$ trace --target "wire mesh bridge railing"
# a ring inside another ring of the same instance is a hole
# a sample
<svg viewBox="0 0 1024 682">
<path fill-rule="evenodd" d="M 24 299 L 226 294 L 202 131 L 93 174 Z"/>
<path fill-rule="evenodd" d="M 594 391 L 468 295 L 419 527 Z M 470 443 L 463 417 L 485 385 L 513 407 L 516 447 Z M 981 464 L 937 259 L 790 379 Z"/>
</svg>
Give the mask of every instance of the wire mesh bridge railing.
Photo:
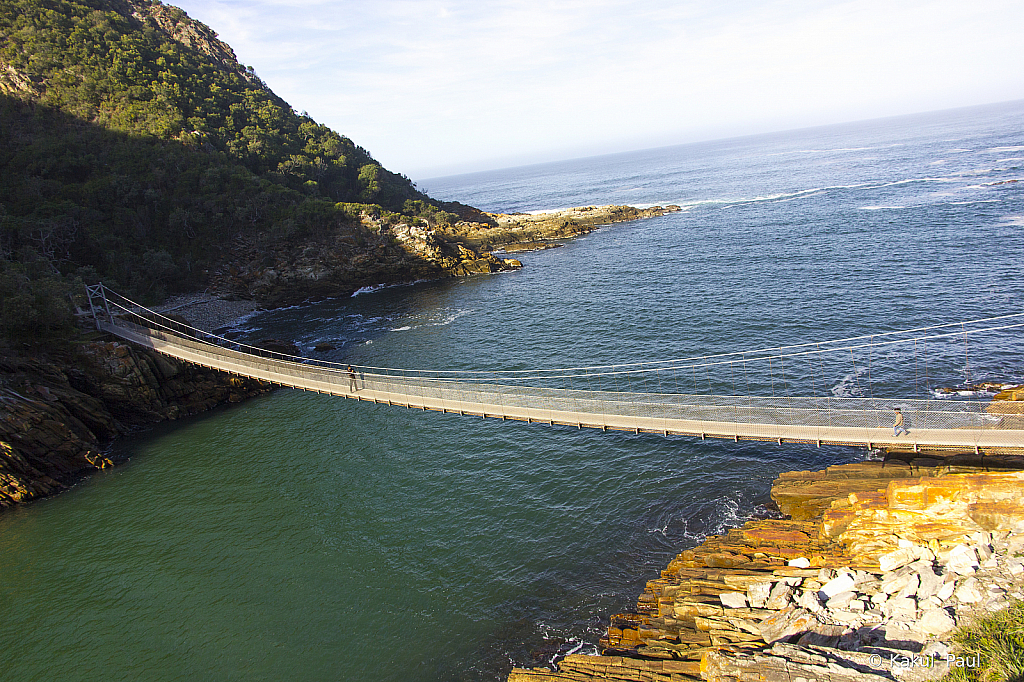
<svg viewBox="0 0 1024 682">
<path fill-rule="evenodd" d="M 930 329 L 930 334 L 910 336 L 902 332 L 847 339 L 703 358 L 594 367 L 508 371 L 435 371 L 349 366 L 269 351 L 218 336 L 160 315 L 100 286 L 89 288 L 90 305 L 99 329 L 185 361 L 277 384 L 372 402 L 449 413 L 614 430 L 766 441 L 856 445 L 914 451 L 987 452 L 1024 451 L 1024 414 L 1007 401 L 900 398 L 883 394 L 852 397 L 793 395 L 794 387 L 815 382 L 805 368 L 826 366 L 824 358 L 859 348 L 913 343 L 915 350 L 923 338 L 937 345 L 963 336 L 965 347 L 970 334 L 1024 326 L 1014 315 L 987 319 L 986 326 L 959 324 L 960 330 Z M 770 387 L 773 395 L 754 396 L 678 390 L 688 385 L 714 387 L 724 370 L 751 386 L 750 366 L 771 366 L 771 375 L 753 380 L 753 386 Z M 905 432 L 895 436 L 893 425 L 897 406 L 903 416 Z"/>
</svg>

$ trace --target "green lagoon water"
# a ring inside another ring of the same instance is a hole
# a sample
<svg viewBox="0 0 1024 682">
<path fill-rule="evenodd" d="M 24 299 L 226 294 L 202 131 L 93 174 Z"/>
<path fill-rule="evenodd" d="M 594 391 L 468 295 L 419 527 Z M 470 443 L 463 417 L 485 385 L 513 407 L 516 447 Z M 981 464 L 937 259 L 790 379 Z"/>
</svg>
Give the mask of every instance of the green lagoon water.
<svg viewBox="0 0 1024 682">
<path fill-rule="evenodd" d="M 512 665 L 545 665 L 569 651 L 593 651 L 610 614 L 632 608 L 641 589 L 677 552 L 767 509 L 770 482 L 780 472 L 862 459 L 865 451 L 612 433 L 426 413 L 281 389 L 271 395 L 124 438 L 112 450 L 127 463 L 90 477 L 65 494 L 0 514 L 0 641 L 4 675 L 15 680 L 315 680 L 474 681 L 503 679 Z M 545 209 L 598 203 L 681 204 L 683 213 L 603 229 L 560 249 L 524 254 L 522 272 L 384 289 L 349 298 L 262 314 L 232 332 L 247 338 L 293 337 L 306 352 L 325 340 L 337 346 L 330 360 L 397 367 L 515 369 L 689 356 L 1021 312 L 1024 212 L 1020 179 L 1024 165 L 1024 106 L 1017 105 L 729 141 L 422 182 L 430 194 L 495 210 Z M 1021 379 L 1020 345 L 972 345 L 971 378 Z M 936 344 L 929 369 L 936 386 L 964 379 L 962 346 Z M 874 382 L 905 379 L 906 357 L 875 357 Z M 860 365 L 830 379 L 826 391 L 855 395 L 866 378 Z"/>
</svg>

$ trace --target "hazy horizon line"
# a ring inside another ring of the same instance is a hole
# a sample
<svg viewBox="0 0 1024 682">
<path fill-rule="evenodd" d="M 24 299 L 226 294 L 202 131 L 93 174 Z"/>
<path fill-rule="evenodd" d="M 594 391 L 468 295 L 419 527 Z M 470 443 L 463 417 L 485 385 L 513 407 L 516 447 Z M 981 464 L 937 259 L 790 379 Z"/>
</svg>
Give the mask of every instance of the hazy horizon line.
<svg viewBox="0 0 1024 682">
<path fill-rule="evenodd" d="M 504 157 L 504 162 L 499 159 L 485 160 L 460 165 L 496 164 L 505 163 L 509 165 L 490 165 L 472 170 L 428 176 L 414 180 L 416 184 L 445 179 L 478 174 L 527 168 L 594 159 L 702 144 L 744 139 L 852 125 L 873 123 L 977 109 L 994 108 L 1024 103 L 1022 98 L 940 109 L 935 109 L 862 119 L 849 120 L 790 128 L 783 128 L 731 135 L 705 137 L 679 142 L 649 146 L 642 146 L 601 153 L 559 157 L 536 161 L 517 162 L 508 157 Z"/>
</svg>

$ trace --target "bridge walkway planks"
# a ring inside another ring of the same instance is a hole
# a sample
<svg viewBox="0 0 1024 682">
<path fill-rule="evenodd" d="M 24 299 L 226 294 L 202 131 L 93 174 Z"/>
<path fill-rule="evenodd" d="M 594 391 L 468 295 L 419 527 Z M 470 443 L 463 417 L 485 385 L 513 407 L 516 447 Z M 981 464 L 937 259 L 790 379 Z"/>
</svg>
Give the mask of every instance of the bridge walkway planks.
<svg viewBox="0 0 1024 682">
<path fill-rule="evenodd" d="M 609 430 L 746 440 L 848 445 L 909 450 L 1024 450 L 1024 430 L 993 427 L 987 428 L 911 428 L 911 433 L 894 438 L 891 426 L 840 426 L 685 418 L 671 415 L 685 408 L 698 412 L 707 406 L 678 404 L 674 405 L 647 403 L 653 395 L 609 392 L 601 394 L 560 389 L 532 390 L 524 387 L 419 380 L 372 374 L 359 375 L 357 390 L 352 391 L 347 373 L 341 368 L 331 368 L 260 357 L 124 323 L 103 322 L 100 327 L 112 334 L 178 359 L 239 375 L 290 387 L 374 403 L 455 414 Z M 800 409 L 789 409 L 792 414 L 802 414 Z"/>
</svg>

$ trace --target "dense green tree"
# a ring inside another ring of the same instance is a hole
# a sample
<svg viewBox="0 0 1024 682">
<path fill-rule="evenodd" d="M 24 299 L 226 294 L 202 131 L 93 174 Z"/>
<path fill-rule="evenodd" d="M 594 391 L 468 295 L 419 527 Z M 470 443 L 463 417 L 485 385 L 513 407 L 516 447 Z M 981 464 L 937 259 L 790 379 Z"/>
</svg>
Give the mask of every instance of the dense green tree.
<svg viewBox="0 0 1024 682">
<path fill-rule="evenodd" d="M 80 279 L 112 281 L 149 301 L 175 291 L 198 287 L 233 240 L 261 241 L 323 235 L 333 226 L 353 222 L 369 203 L 383 211 L 442 223 L 453 218 L 403 176 L 389 172 L 350 139 L 298 113 L 266 87 L 249 66 L 244 68 L 214 32 L 176 8 L 152 0 L 0 0 L 0 262 L 3 266 L 4 317 L 20 315 L 32 330 L 55 324 L 51 309 L 39 303 L 39 296 L 53 296 L 57 307 L 67 308 L 68 296 L 54 292 Z"/>
</svg>

